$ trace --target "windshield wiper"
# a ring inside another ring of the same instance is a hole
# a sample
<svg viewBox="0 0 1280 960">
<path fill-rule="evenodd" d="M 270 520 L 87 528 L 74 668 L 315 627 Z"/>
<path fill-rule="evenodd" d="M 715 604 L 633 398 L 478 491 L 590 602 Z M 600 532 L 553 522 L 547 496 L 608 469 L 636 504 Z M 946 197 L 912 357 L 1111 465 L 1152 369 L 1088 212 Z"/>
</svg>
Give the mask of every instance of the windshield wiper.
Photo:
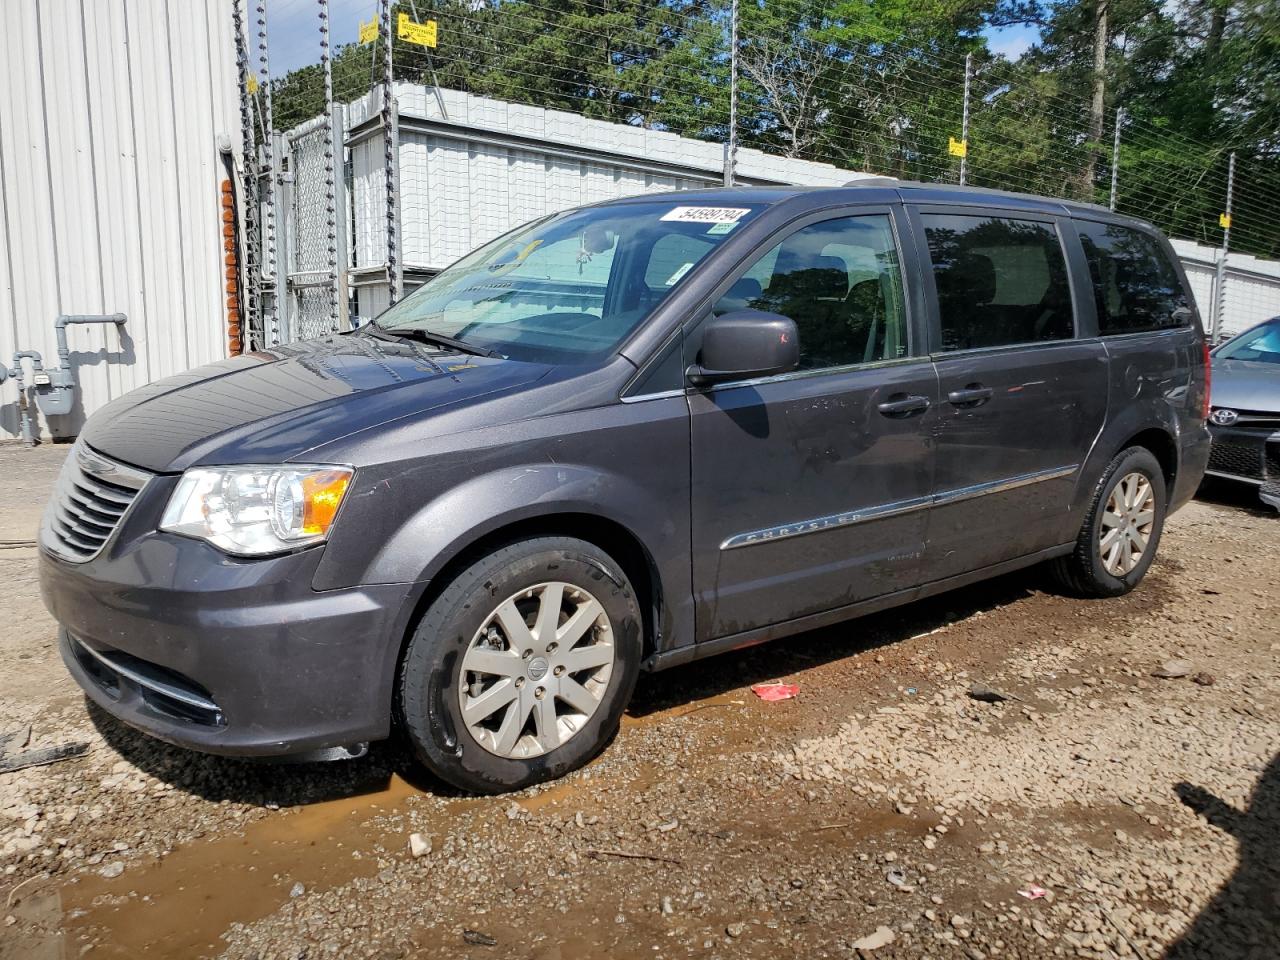
<svg viewBox="0 0 1280 960">
<path fill-rule="evenodd" d="M 424 329 L 411 327 L 397 328 L 386 327 L 373 323 L 367 326 L 375 328 L 378 332 L 398 338 L 416 340 L 425 344 L 441 346 L 471 355 L 493 358 L 503 358 L 499 352 L 458 339 Z"/>
</svg>

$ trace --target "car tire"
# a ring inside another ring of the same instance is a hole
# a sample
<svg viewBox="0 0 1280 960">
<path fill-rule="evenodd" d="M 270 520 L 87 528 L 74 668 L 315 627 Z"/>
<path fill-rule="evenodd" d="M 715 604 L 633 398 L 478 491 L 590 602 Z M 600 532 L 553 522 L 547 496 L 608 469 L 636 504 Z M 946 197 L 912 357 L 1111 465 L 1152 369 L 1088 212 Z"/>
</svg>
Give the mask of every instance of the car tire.
<svg viewBox="0 0 1280 960">
<path fill-rule="evenodd" d="M 564 775 L 590 762 L 612 740 L 635 685 L 643 649 L 642 619 L 633 588 L 621 566 L 598 547 L 575 538 L 541 537 L 505 545 L 462 570 L 429 604 L 406 647 L 398 682 L 398 718 L 418 760 L 447 783 L 476 794 L 515 790 Z"/>
<path fill-rule="evenodd" d="M 1049 562 L 1049 570 L 1055 581 L 1067 591 L 1080 597 L 1103 598 L 1120 596 L 1134 589 L 1146 574 L 1158 549 L 1167 507 L 1166 484 L 1161 466 L 1151 451 L 1143 447 L 1130 447 L 1120 452 L 1104 471 L 1091 496 L 1084 521 L 1072 553 Z"/>
</svg>

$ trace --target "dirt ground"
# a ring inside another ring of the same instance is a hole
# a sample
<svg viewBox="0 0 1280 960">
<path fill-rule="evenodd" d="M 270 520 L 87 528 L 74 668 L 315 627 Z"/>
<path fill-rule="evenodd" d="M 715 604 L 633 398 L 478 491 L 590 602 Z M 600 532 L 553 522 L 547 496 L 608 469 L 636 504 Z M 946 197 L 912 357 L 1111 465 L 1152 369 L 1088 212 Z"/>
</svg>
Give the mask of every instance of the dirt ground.
<svg viewBox="0 0 1280 960">
<path fill-rule="evenodd" d="M 344 764 L 275 766 L 199 756 L 153 742 L 88 707 L 55 653 L 54 626 L 40 603 L 31 546 L 39 509 L 66 447 L 0 448 L 0 732 L 31 730 L 31 748 L 83 740 L 92 748 L 83 758 L 0 776 L 0 958 L 121 957 L 346 958 L 1004 957 L 1277 958 L 1280 946 L 1280 519 L 1223 488 L 1171 518 L 1158 560 L 1141 589 L 1121 600 L 1087 602 L 1048 593 L 1034 570 L 919 604 L 643 679 L 617 739 L 596 763 L 563 781 L 502 798 L 460 797 L 416 771 L 395 746 L 377 745 L 366 758 Z M 800 684 L 797 700 L 764 703 L 748 687 L 776 677 Z M 1189 660 L 1189 674 L 1170 680 L 1152 675 L 1170 660 Z M 996 704 L 970 697 L 974 682 L 1009 695 Z M 411 833 L 430 841 L 430 851 L 415 859 L 408 850 Z"/>
</svg>

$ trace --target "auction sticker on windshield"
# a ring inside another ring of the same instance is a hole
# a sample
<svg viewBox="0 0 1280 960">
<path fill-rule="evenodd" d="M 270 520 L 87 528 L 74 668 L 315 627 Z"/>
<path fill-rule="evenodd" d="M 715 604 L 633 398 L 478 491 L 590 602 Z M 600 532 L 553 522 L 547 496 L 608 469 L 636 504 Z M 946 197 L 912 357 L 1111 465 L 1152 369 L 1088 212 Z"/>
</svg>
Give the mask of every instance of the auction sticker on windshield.
<svg viewBox="0 0 1280 960">
<path fill-rule="evenodd" d="M 664 221 L 671 221 L 694 222 L 711 224 L 726 223 L 735 223 L 750 212 L 750 208 L 696 207 L 682 207 L 674 208 L 659 218 Z"/>
</svg>

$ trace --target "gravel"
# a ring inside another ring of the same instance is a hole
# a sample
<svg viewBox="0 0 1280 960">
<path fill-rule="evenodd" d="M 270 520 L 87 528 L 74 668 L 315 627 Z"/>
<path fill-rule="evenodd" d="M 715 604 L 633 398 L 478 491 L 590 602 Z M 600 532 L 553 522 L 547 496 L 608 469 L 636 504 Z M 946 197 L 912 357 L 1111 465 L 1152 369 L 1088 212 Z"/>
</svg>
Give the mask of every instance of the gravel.
<svg viewBox="0 0 1280 960">
<path fill-rule="evenodd" d="M 1244 507 L 1244 502 L 1196 502 L 1171 519 L 1157 563 L 1142 588 L 1124 599 L 1091 603 L 1044 592 L 1032 571 L 861 620 L 642 680 L 619 737 L 587 771 L 510 797 L 463 798 L 426 778 L 391 744 L 346 764 L 271 766 L 198 756 L 151 741 L 90 710 L 62 673 L 28 559 L 0 557 L 13 629 L 0 638 L 0 734 L 32 724 L 31 747 L 88 740 L 86 757 L 0 777 L 0 960 L 59 949 L 65 955 L 223 955 L 234 958 L 363 957 L 904 957 L 1275 958 L 1280 940 L 1280 590 L 1280 521 Z M 780 678 L 800 685 L 799 698 L 770 704 L 750 695 L 750 685 Z M 52 473 L 60 450 L 17 460 L 32 477 Z M 25 515 L 4 498 L 33 498 L 0 492 L 0 518 Z M 0 450 L 0 477 L 16 458 Z"/>
</svg>

